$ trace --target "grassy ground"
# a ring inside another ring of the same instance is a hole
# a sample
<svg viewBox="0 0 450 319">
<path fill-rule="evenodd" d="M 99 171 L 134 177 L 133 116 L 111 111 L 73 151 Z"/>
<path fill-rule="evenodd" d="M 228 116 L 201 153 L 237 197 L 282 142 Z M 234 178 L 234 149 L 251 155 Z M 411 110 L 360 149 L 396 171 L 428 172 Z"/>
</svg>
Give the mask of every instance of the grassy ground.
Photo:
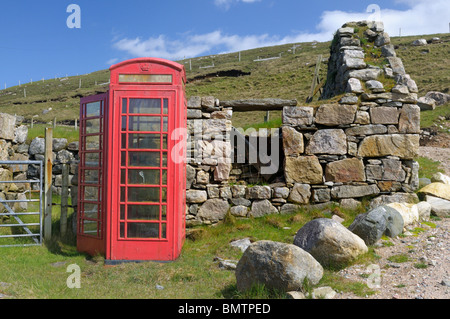
<svg viewBox="0 0 450 319">
<path fill-rule="evenodd" d="M 0 293 L 12 298 L 75 299 L 148 299 L 152 298 L 177 299 L 285 298 L 285 295 L 265 289 L 261 287 L 244 294 L 237 291 L 234 272 L 220 269 L 215 258 L 238 260 L 242 255 L 241 251 L 228 245 L 231 240 L 249 237 L 254 241 L 265 239 L 291 243 L 297 230 L 308 221 L 317 217 L 330 218 L 333 210 L 345 219 L 344 225 L 348 226 L 359 211 L 336 210 L 332 206 L 330 210 L 318 211 L 309 211 L 303 210 L 291 215 L 272 215 L 256 219 L 240 219 L 228 218 L 214 227 L 195 227 L 195 236 L 190 236 L 186 241 L 179 259 L 170 263 L 160 263 L 150 262 L 105 266 L 101 256 L 92 257 L 77 253 L 74 239 L 61 239 L 58 235 L 59 223 L 56 209 L 54 209 L 54 221 L 53 225 L 54 241 L 38 247 L 1 248 L 0 271 Z M 328 285 L 339 291 L 351 291 L 363 296 L 373 293 L 366 285 L 349 281 L 337 276 L 335 270 L 327 269 L 319 286 Z M 71 289 L 67 287 L 67 278 L 72 274 L 66 270 L 73 263 L 81 268 L 81 289 Z M 371 252 L 357 261 L 361 263 L 369 263 L 377 257 Z"/>
</svg>

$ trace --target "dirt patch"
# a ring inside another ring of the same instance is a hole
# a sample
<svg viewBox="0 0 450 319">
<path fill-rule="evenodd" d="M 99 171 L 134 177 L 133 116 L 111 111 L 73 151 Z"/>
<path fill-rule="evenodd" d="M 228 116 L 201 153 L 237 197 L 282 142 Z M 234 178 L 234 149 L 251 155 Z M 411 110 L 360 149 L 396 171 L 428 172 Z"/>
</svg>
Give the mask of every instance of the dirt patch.
<svg viewBox="0 0 450 319">
<path fill-rule="evenodd" d="M 376 244 L 375 253 L 380 257 L 378 261 L 370 267 L 363 265 L 355 265 L 340 271 L 339 275 L 351 280 L 370 284 L 376 294 L 360 297 L 350 293 L 338 293 L 334 299 L 450 299 L 450 218 L 430 223 L 423 223 L 410 228 L 402 237 L 386 240 L 381 240 Z"/>
</svg>

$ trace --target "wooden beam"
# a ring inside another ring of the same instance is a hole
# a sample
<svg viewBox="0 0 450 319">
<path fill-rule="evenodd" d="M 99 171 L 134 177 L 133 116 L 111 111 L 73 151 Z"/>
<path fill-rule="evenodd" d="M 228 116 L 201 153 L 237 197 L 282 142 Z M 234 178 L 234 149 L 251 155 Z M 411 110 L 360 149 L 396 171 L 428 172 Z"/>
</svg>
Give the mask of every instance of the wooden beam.
<svg viewBox="0 0 450 319">
<path fill-rule="evenodd" d="M 48 242 L 51 238 L 52 232 L 52 177 L 53 155 L 52 150 L 53 139 L 52 128 L 45 128 L 45 138 L 44 171 L 44 240 Z"/>
</svg>

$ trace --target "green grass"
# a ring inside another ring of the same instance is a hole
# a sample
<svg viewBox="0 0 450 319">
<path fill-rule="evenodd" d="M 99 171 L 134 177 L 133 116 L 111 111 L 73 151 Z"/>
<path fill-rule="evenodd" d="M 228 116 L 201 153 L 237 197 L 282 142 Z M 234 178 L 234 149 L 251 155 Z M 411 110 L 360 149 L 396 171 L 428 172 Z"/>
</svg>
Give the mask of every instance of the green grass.
<svg viewBox="0 0 450 319">
<path fill-rule="evenodd" d="M 77 252 L 73 237 L 59 238 L 59 217 L 56 212 L 53 221 L 54 240 L 41 247 L 1 248 L 0 253 L 0 282 L 11 284 L 0 288 L 0 292 L 13 298 L 36 298 L 51 299 L 55 298 L 80 299 L 104 298 L 123 299 L 159 298 L 166 299 L 199 299 L 242 298 L 246 299 L 285 298 L 284 294 L 258 286 L 248 292 L 242 293 L 237 290 L 234 272 L 220 269 L 214 260 L 217 256 L 223 259 L 239 260 L 242 255 L 241 251 L 228 245 L 233 240 L 249 237 L 254 241 L 261 240 L 271 240 L 292 243 L 296 231 L 312 218 L 328 216 L 328 212 L 317 210 L 302 210 L 292 215 L 272 215 L 255 219 L 238 219 L 228 218 L 214 227 L 202 226 L 197 227 L 198 233 L 194 240 L 187 238 L 180 257 L 176 261 L 169 263 L 158 263 L 152 262 L 125 264 L 112 267 L 104 266 L 102 256 L 91 257 Z M 370 294 L 370 290 L 364 284 L 352 282 L 342 278 L 330 269 L 326 269 L 324 277 L 319 285 L 329 285 L 340 291 L 351 291 L 363 295 Z M 81 289 L 69 289 L 65 282 L 71 273 L 67 273 L 67 267 L 73 263 L 81 268 Z M 342 210 L 341 214 L 349 224 L 359 212 Z M 354 261 L 358 263 L 373 260 L 373 253 Z M 164 288 L 157 290 L 156 285 Z M 59 209 L 55 207 L 54 212 Z"/>
<path fill-rule="evenodd" d="M 399 255 L 394 255 L 387 258 L 389 261 L 397 263 L 402 263 L 407 262 L 409 261 L 409 257 L 407 255 L 403 254 L 397 254 Z"/>
<path fill-rule="evenodd" d="M 422 111 L 421 114 L 421 127 L 424 128 L 428 128 L 443 121 L 439 120 L 440 116 L 445 118 L 450 119 L 450 104 L 446 104 L 446 105 L 439 106 L 437 107 L 433 110 Z M 449 128 L 442 129 L 440 128 L 437 130 L 441 131 L 448 132 Z"/>
<path fill-rule="evenodd" d="M 53 138 L 66 138 L 68 141 L 68 143 L 80 140 L 79 139 L 79 129 L 75 130 L 75 128 L 71 126 L 63 126 L 57 125 L 53 130 Z M 33 128 L 29 127 L 28 132 L 27 143 L 29 144 L 33 139 L 37 137 L 44 138 L 45 136 L 45 128 L 49 127 L 53 129 L 53 125 L 35 124 Z"/>
<path fill-rule="evenodd" d="M 415 160 L 419 163 L 419 178 L 427 178 L 431 179 L 432 176 L 437 172 L 445 173 L 444 172 L 444 170 L 440 168 L 441 163 L 438 161 L 434 161 L 428 158 L 424 157 L 420 157 Z"/>
</svg>

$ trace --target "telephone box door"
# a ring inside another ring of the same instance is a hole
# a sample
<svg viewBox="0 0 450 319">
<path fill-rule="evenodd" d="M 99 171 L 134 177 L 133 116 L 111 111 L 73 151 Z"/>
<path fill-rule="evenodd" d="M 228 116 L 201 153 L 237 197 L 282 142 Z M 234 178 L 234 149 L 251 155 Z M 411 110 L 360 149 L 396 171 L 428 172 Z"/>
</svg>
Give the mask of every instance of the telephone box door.
<svg viewBox="0 0 450 319">
<path fill-rule="evenodd" d="M 171 260 L 174 253 L 174 199 L 173 192 L 178 187 L 174 183 L 174 177 L 175 169 L 170 152 L 174 145 L 169 133 L 174 129 L 176 90 L 143 90 L 141 91 L 114 91 L 114 103 L 113 134 L 112 205 L 110 260 Z"/>
<path fill-rule="evenodd" d="M 105 232 L 106 226 L 105 201 L 105 186 L 104 181 L 105 177 L 106 157 L 108 144 L 107 140 L 108 112 L 108 108 L 109 92 L 106 93 L 82 98 L 80 104 L 80 129 L 79 152 L 78 201 L 78 215 L 77 246 L 79 251 L 87 252 L 92 255 L 105 253 Z"/>
</svg>

